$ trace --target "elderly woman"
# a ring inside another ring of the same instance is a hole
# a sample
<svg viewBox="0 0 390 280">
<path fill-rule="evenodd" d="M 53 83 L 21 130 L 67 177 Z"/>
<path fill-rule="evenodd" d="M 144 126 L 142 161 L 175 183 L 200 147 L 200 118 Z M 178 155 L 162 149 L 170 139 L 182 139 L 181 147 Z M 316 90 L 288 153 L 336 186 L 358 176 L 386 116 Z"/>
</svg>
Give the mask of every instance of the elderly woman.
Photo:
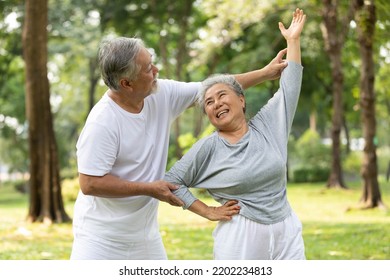
<svg viewBox="0 0 390 280">
<path fill-rule="evenodd" d="M 291 26 L 287 29 L 279 22 L 280 30 L 287 42 L 287 49 L 280 52 L 276 59 L 281 60 L 286 53 L 288 66 L 283 70 L 280 81 L 280 88 L 264 107 L 247 123 L 245 115 L 245 100 L 242 88 L 233 76 L 225 75 L 212 76 L 204 81 L 199 96 L 200 105 L 217 131 L 199 141 L 166 173 L 165 180 L 181 186 L 175 193 L 185 203 L 184 208 L 211 220 L 220 221 L 213 233 L 214 241 L 214 259 L 305 259 L 304 247 L 301 223 L 291 208 L 287 199 L 286 186 L 287 143 L 299 97 L 302 77 L 300 46 L 300 36 L 306 17 L 301 9 L 294 12 Z M 206 188 L 213 198 L 223 205 L 219 207 L 210 207 L 194 197 L 188 188 Z"/>
</svg>

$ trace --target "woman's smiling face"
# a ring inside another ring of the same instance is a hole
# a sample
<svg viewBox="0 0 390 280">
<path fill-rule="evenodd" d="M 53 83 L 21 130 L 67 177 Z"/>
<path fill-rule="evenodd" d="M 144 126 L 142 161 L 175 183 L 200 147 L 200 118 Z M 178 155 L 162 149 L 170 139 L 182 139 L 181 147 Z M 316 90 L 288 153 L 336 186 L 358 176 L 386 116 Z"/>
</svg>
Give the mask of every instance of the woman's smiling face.
<svg viewBox="0 0 390 280">
<path fill-rule="evenodd" d="M 225 84 L 220 83 L 214 85 L 207 90 L 205 94 L 205 100 L 204 105 L 205 111 L 211 123 L 219 130 L 229 130 L 234 128 L 234 124 L 238 122 L 241 123 L 245 118 L 244 110 L 245 104 L 245 99 L 243 95 L 238 95 L 232 88 Z"/>
</svg>

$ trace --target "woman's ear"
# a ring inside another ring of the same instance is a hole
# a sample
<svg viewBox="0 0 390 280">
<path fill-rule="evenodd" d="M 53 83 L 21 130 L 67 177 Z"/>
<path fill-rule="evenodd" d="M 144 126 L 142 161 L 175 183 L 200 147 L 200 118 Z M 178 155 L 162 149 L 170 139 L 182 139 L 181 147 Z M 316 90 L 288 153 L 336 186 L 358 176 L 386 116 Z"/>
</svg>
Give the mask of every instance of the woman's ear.
<svg viewBox="0 0 390 280">
<path fill-rule="evenodd" d="M 246 110 L 246 105 L 245 96 L 244 95 L 240 95 L 240 100 L 242 104 L 243 111 L 245 114 Z"/>
</svg>

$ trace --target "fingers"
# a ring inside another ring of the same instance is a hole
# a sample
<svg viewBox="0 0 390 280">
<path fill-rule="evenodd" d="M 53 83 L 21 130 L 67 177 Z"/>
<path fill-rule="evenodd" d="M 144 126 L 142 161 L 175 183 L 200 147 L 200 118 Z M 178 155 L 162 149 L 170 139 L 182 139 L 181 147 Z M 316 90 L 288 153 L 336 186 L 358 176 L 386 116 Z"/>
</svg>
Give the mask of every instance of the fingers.
<svg viewBox="0 0 390 280">
<path fill-rule="evenodd" d="M 154 187 L 153 190 L 154 194 L 150 196 L 152 196 L 157 199 L 168 203 L 173 206 L 183 206 L 184 204 L 177 196 L 172 193 L 172 191 L 179 189 L 179 186 L 177 186 L 165 181 L 156 181 L 152 183 Z"/>
<path fill-rule="evenodd" d="M 300 22 L 304 22 L 306 18 L 306 16 L 303 11 L 302 9 L 297 8 L 294 13 L 293 16 L 293 21 Z"/>
<path fill-rule="evenodd" d="M 278 25 L 281 32 L 283 33 L 286 29 L 282 22 L 279 22 Z"/>
<path fill-rule="evenodd" d="M 305 23 L 306 19 L 306 14 L 303 14 L 302 19 L 301 18 L 302 23 Z"/>
<path fill-rule="evenodd" d="M 277 56 L 281 58 L 286 54 L 287 54 L 287 48 L 282 49 L 284 50 L 279 51 Z"/>
<path fill-rule="evenodd" d="M 220 221 L 230 221 L 234 215 L 239 214 L 240 210 L 240 207 L 237 200 L 229 200 L 231 201 L 227 201 L 224 205 L 217 207 L 212 207 L 214 211 L 213 218 L 212 216 L 211 220 Z"/>
<path fill-rule="evenodd" d="M 173 206 L 177 206 L 180 207 L 184 206 L 183 200 L 182 202 L 177 196 L 176 196 L 172 194 L 169 198 L 168 203 Z"/>
<path fill-rule="evenodd" d="M 236 200 L 229 200 L 231 201 L 227 201 L 223 206 L 218 207 L 222 212 L 223 215 L 226 215 L 231 216 L 239 213 L 241 207 L 238 205 L 238 201 Z"/>
<path fill-rule="evenodd" d="M 284 49 L 278 52 L 277 56 L 276 57 L 277 61 L 282 61 L 284 56 L 287 54 L 287 48 Z"/>
<path fill-rule="evenodd" d="M 237 200 L 230 200 L 228 201 L 223 205 L 226 206 L 231 206 L 239 203 L 238 202 Z"/>
<path fill-rule="evenodd" d="M 274 65 L 276 73 L 274 74 L 278 77 L 279 77 L 284 68 L 287 67 L 288 64 L 287 63 L 283 58 L 287 53 L 287 48 L 284 49 L 278 52 L 277 56 L 275 57 L 275 61 L 278 62 Z"/>
<path fill-rule="evenodd" d="M 239 209 L 235 210 L 234 211 L 232 210 L 227 213 L 220 218 L 220 220 L 228 221 L 232 219 L 233 216 L 239 214 Z"/>
<path fill-rule="evenodd" d="M 168 201 L 171 205 L 176 206 L 184 206 L 183 200 L 182 202 L 176 195 L 175 195 L 171 193 L 169 196 L 169 201 Z M 169 183 L 167 183 L 168 188 L 172 191 L 175 190 L 179 189 L 179 186 L 174 185 Z"/>
<path fill-rule="evenodd" d="M 167 182 L 167 185 L 170 190 L 176 190 L 180 187 Z"/>
</svg>

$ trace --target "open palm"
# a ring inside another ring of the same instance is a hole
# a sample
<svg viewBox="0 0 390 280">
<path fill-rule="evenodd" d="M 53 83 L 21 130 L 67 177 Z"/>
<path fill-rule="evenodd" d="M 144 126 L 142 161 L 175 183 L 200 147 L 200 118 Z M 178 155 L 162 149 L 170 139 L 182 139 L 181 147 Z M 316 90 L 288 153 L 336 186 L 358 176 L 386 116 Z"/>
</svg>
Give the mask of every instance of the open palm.
<svg viewBox="0 0 390 280">
<path fill-rule="evenodd" d="M 279 22 L 279 28 L 281 32 L 281 33 L 286 40 L 297 39 L 299 38 L 305 22 L 306 18 L 306 16 L 301 9 L 297 8 L 293 14 L 293 18 L 291 23 L 288 29 L 284 27 L 283 23 Z"/>
</svg>

